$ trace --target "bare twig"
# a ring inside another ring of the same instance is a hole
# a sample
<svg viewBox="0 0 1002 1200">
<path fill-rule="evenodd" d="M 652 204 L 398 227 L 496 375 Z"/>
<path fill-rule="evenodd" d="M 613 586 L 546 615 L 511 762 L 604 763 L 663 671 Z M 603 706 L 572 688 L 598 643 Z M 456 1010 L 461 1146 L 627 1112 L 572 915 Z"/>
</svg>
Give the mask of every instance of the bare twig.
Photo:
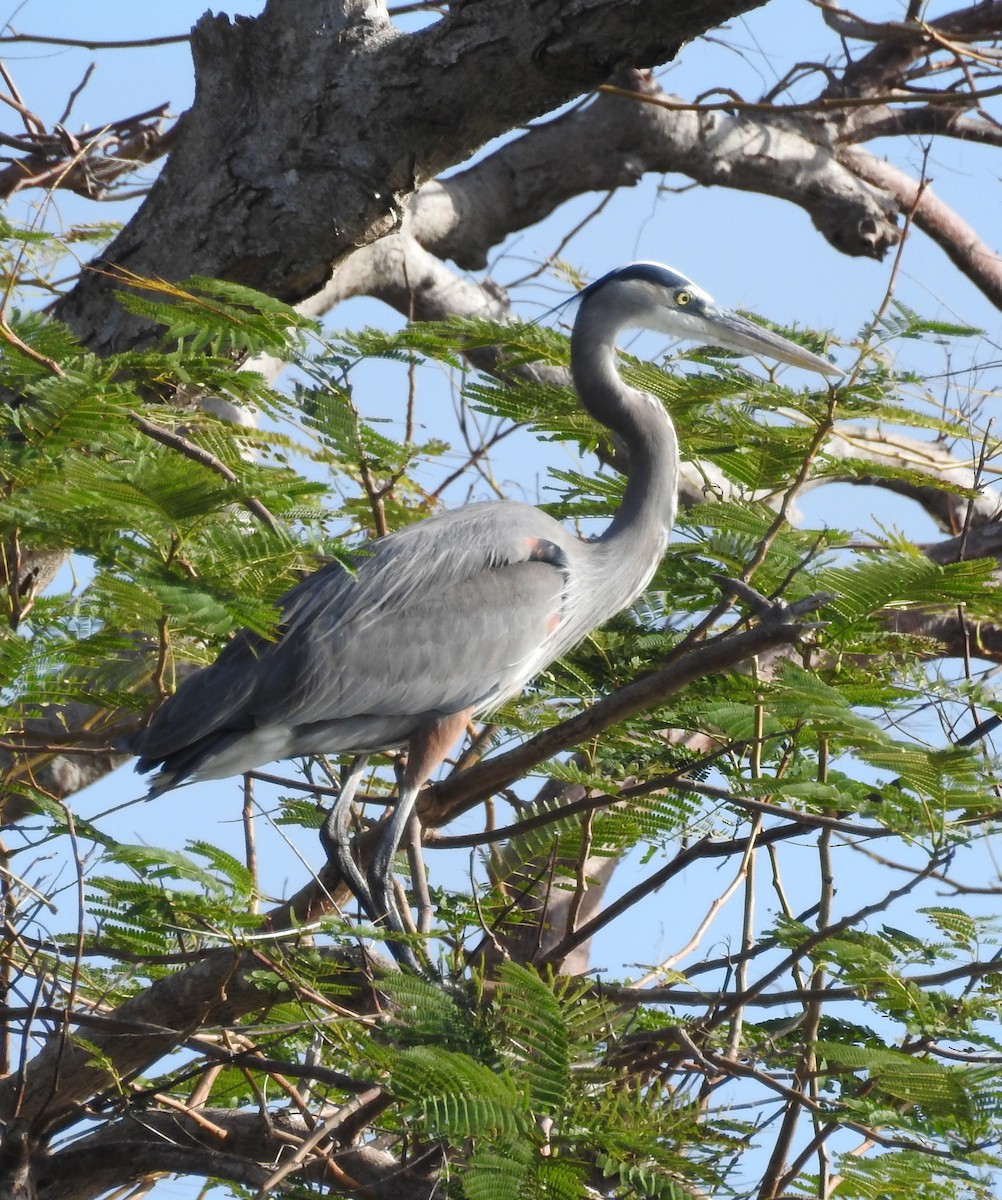
<svg viewBox="0 0 1002 1200">
<path fill-rule="evenodd" d="M 190 41 L 190 34 L 169 35 L 140 39 L 116 40 L 101 40 L 59 37 L 55 36 L 11 33 L 0 36 L 0 44 L 10 44 L 27 43 L 73 47 L 92 50 L 146 48 L 172 44 L 182 44 Z"/>
<path fill-rule="evenodd" d="M 154 423 L 130 410 L 127 414 L 130 421 L 142 432 L 156 441 L 182 454 L 191 460 L 211 470 L 230 483 L 239 483 L 239 476 L 213 454 L 176 432 Z M 275 518 L 261 502 L 253 497 L 240 497 L 238 501 L 273 532 L 280 532 L 281 527 Z"/>
</svg>

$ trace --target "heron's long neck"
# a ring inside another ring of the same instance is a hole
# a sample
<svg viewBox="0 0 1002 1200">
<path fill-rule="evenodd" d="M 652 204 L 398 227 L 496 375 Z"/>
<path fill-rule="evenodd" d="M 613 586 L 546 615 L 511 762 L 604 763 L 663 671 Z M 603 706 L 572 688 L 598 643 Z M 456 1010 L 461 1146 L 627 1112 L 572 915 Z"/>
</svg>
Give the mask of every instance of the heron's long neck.
<svg viewBox="0 0 1002 1200">
<path fill-rule="evenodd" d="M 607 567 L 635 575 L 642 587 L 662 555 L 676 513 L 679 454 L 675 428 L 660 402 L 625 385 L 616 368 L 614 340 L 622 324 L 591 318 L 585 309 L 579 314 L 572 338 L 571 371 L 582 404 L 594 418 L 617 434 L 629 453 L 629 474 L 622 504 L 600 541 L 608 559 Z"/>
</svg>

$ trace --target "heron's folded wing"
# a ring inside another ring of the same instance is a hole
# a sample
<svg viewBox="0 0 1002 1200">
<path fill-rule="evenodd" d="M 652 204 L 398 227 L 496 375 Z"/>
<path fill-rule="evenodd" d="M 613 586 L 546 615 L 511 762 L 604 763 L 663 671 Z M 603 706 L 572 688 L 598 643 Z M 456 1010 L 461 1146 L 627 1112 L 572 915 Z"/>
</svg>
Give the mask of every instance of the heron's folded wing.
<svg viewBox="0 0 1002 1200">
<path fill-rule="evenodd" d="M 518 691 L 541 665 L 540 654 L 562 619 L 564 580 L 560 568 L 544 561 L 529 561 L 488 568 L 394 612 L 386 621 L 341 621 L 333 631 L 316 621 L 286 635 L 260 662 L 257 687 L 249 706 L 256 724 L 300 724 L 359 715 L 424 715 L 487 707 Z"/>
<path fill-rule="evenodd" d="M 157 760 L 216 731 L 249 729 L 266 724 L 298 725 L 365 715 L 416 715 L 485 706 L 517 691 L 547 660 L 544 643 L 561 622 L 566 586 L 566 561 L 560 544 L 572 538 L 561 526 L 534 508 L 519 503 L 473 505 L 436 516 L 368 545 L 359 556 L 354 574 L 336 562 L 312 574 L 285 595 L 279 638 L 272 643 L 243 630 L 228 644 L 215 663 L 190 677 L 136 738 L 132 749 L 148 760 Z"/>
</svg>

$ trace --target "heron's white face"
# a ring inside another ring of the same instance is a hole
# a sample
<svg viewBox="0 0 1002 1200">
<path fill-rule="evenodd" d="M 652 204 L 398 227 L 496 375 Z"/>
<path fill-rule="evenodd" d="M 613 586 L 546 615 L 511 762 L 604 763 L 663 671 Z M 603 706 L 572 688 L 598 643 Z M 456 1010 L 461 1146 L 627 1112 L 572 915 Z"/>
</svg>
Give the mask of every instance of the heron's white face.
<svg viewBox="0 0 1002 1200">
<path fill-rule="evenodd" d="M 657 264 L 637 264 L 637 275 L 612 279 L 602 288 L 601 297 L 619 328 L 645 328 L 704 345 L 713 345 L 787 363 L 828 375 L 839 376 L 845 374 L 840 368 L 789 340 L 717 304 L 710 295 L 682 274 Z"/>
<path fill-rule="evenodd" d="M 630 305 L 633 311 L 629 326 L 652 329 L 680 339 L 705 340 L 713 323 L 707 316 L 719 309 L 712 297 L 697 285 L 680 274 L 672 272 L 678 279 L 664 284 L 641 280 L 624 281 L 623 287 L 631 292 Z"/>
</svg>

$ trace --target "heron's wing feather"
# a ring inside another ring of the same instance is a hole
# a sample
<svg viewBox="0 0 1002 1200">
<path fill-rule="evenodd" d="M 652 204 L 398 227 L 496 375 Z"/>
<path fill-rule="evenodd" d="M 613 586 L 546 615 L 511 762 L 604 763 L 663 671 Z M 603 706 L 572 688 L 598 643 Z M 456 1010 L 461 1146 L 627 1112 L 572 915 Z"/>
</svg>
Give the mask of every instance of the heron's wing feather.
<svg viewBox="0 0 1002 1200">
<path fill-rule="evenodd" d="M 509 502 L 475 504 L 438 514 L 364 546 L 355 561 L 355 576 L 336 563 L 310 576 L 282 598 L 283 625 L 288 628 L 344 622 L 381 624 L 416 605 L 429 604 L 444 590 L 494 568 L 547 557 L 546 546 L 562 547 L 574 538 L 558 523 L 531 506 Z"/>
<path fill-rule="evenodd" d="M 256 722 L 298 724 L 363 714 L 388 715 L 447 713 L 470 707 L 481 709 L 517 691 L 535 672 L 540 651 L 560 621 L 564 588 L 561 570 L 548 562 L 527 561 L 488 567 L 477 575 L 442 586 L 435 595 L 407 605 L 384 624 L 363 618 L 339 622 L 334 630 L 324 631 L 323 622 L 310 623 L 295 636 L 292 630 L 262 663 L 252 703 Z"/>
<path fill-rule="evenodd" d="M 245 631 L 236 636 L 213 664 L 188 679 L 134 741 L 133 750 L 153 762 L 213 733 L 275 725 L 296 726 L 370 715 L 421 715 L 486 706 L 517 691 L 548 658 L 541 650 L 561 620 L 566 584 L 564 544 L 574 540 L 561 526 L 529 506 L 504 503 L 471 506 L 427 520 L 367 546 L 357 561 L 355 575 L 339 564 L 329 564 L 292 589 L 282 601 L 283 617 L 279 639 L 270 643 Z"/>
</svg>

